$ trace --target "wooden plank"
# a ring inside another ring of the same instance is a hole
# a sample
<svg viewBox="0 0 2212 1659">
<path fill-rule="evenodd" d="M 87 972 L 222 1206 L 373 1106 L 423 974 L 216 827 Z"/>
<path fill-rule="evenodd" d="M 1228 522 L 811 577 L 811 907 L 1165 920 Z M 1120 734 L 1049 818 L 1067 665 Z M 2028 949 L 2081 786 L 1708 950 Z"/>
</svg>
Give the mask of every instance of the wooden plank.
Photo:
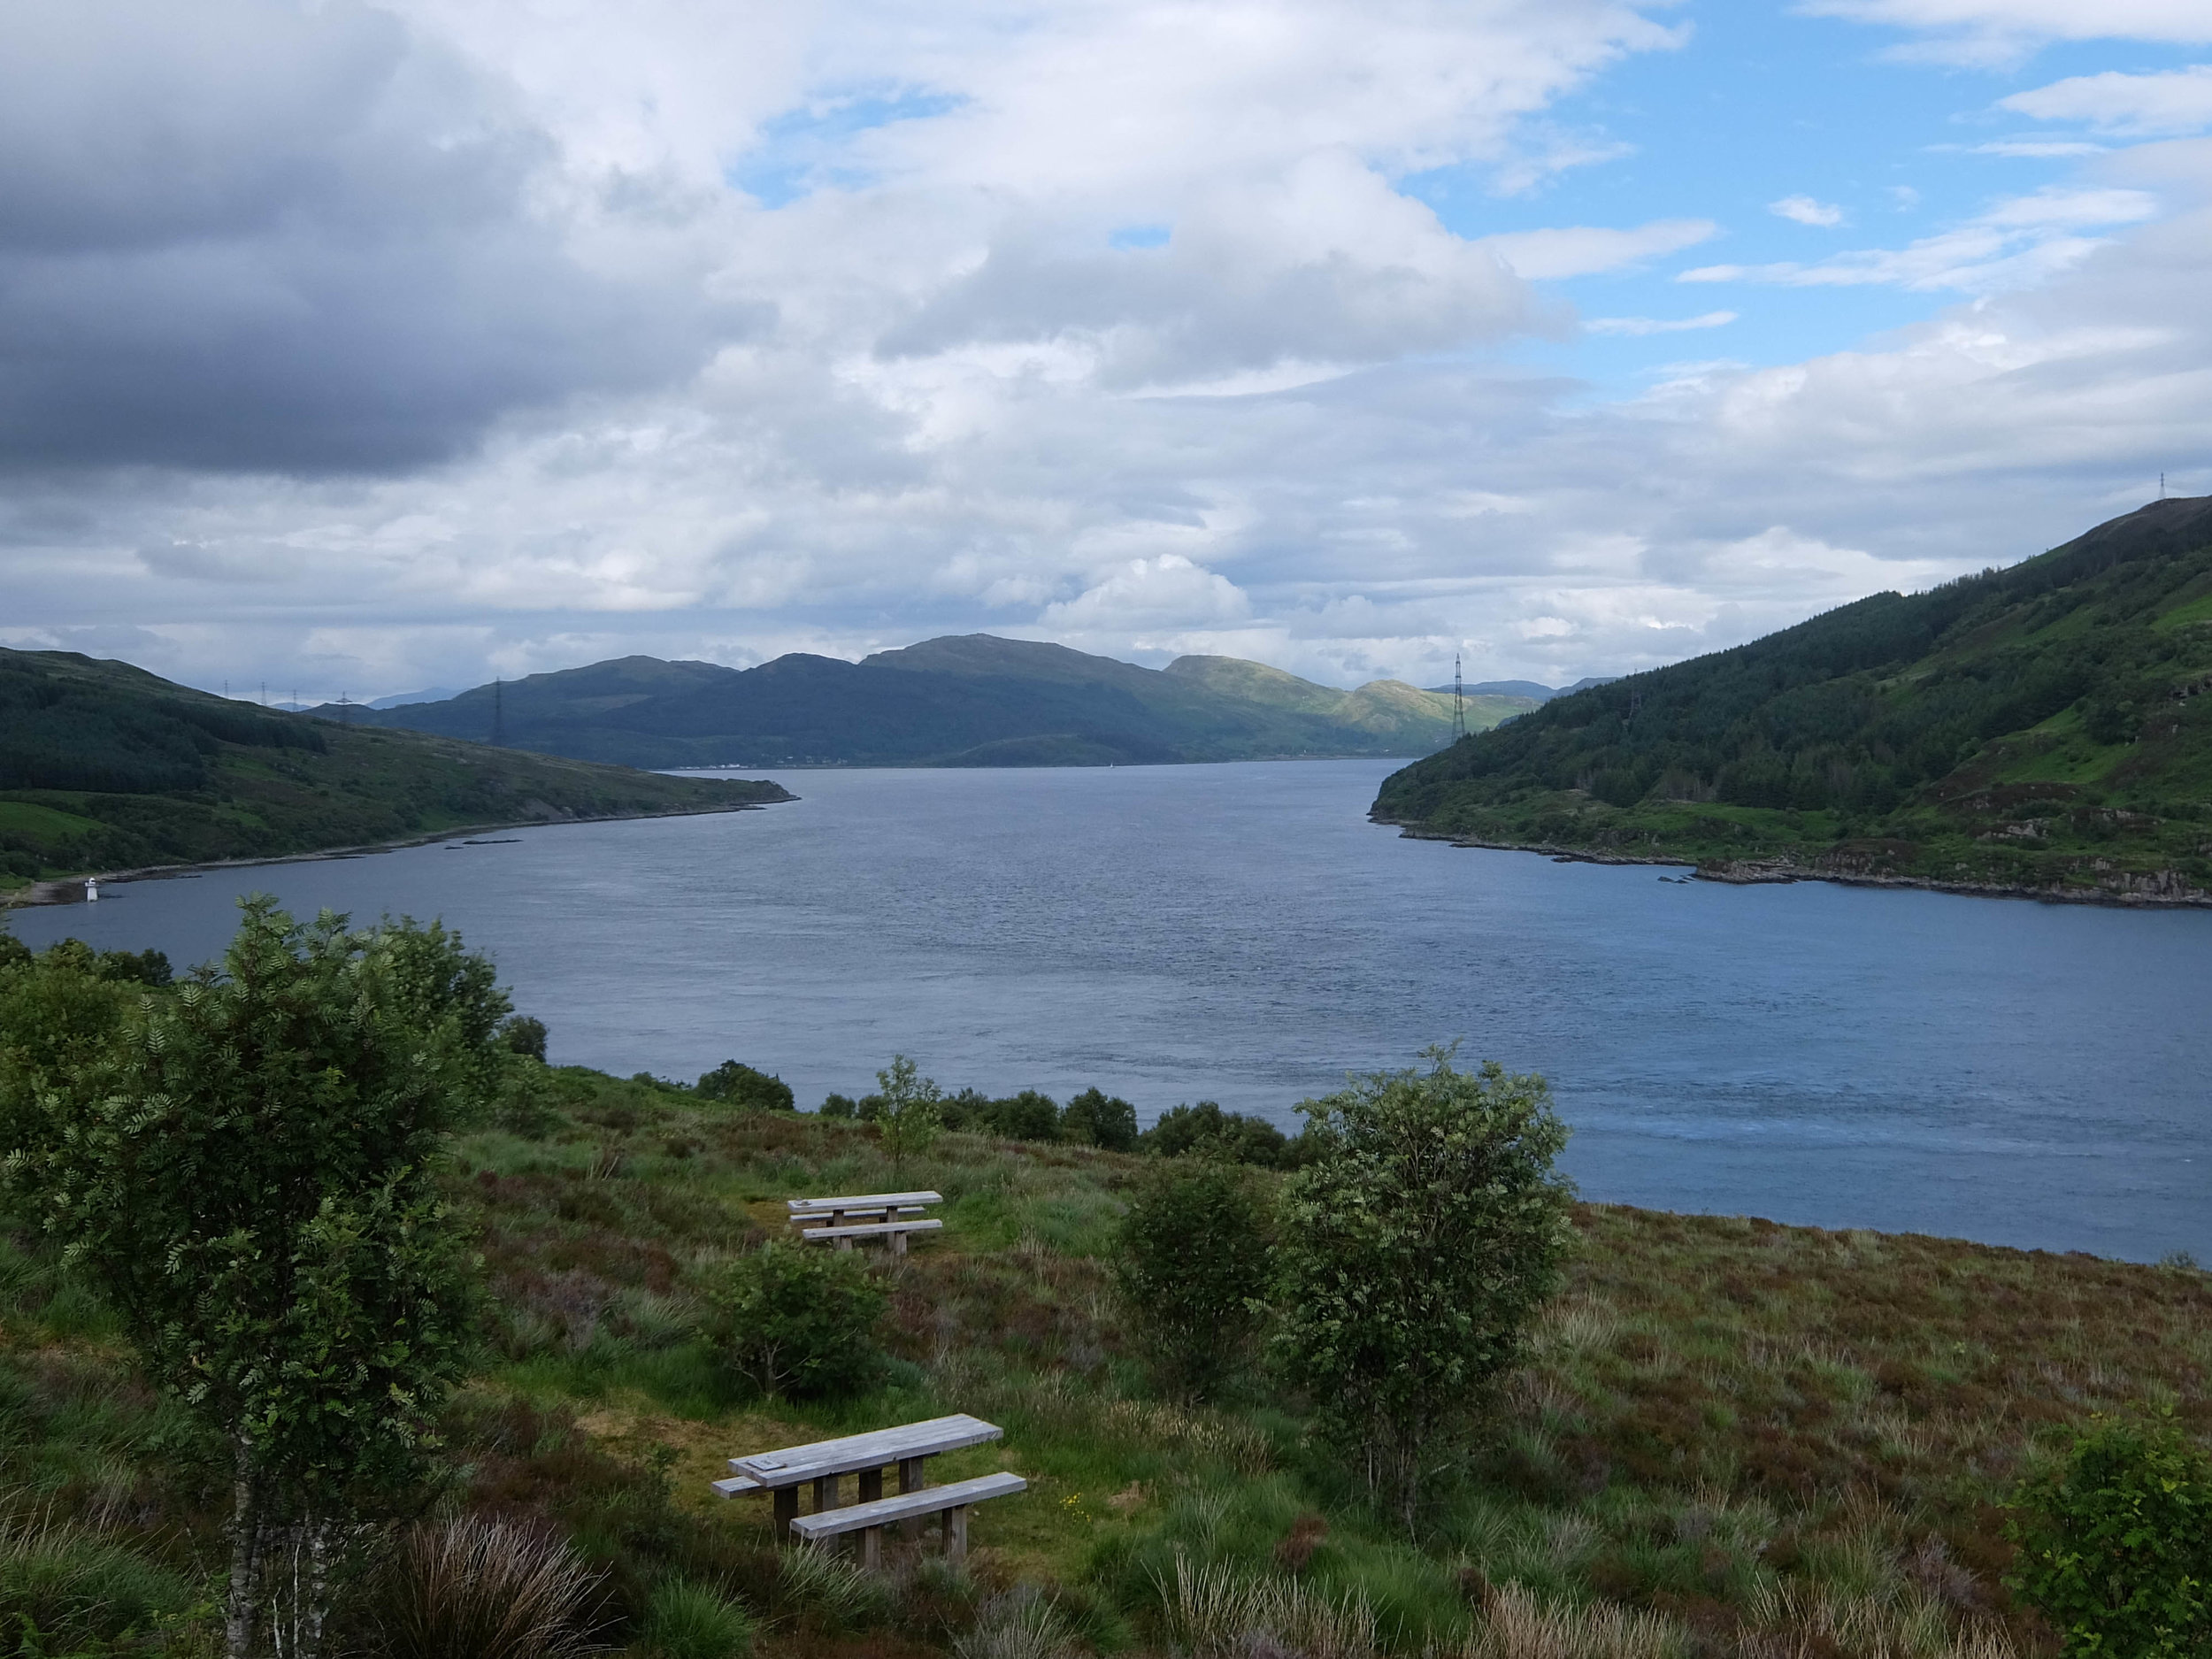
<svg viewBox="0 0 2212 1659">
<path fill-rule="evenodd" d="M 794 1198 L 787 1201 L 787 1210 L 795 1216 L 867 1209 L 882 1210 L 892 1208 L 907 1209 L 943 1202 L 942 1195 L 932 1190 L 903 1193 L 865 1194 L 828 1198 Z"/>
<path fill-rule="evenodd" d="M 793 1532 L 811 1541 L 932 1514 L 962 1511 L 960 1530 L 964 1533 L 964 1509 L 972 1503 L 1026 1490 L 1026 1481 L 1017 1474 L 1002 1472 L 952 1484 L 797 1517 L 790 1524 Z"/>
<path fill-rule="evenodd" d="M 816 1227 L 803 1230 L 799 1236 L 803 1240 L 841 1240 L 859 1238 L 884 1236 L 942 1229 L 942 1220 L 932 1218 L 917 1220 Z"/>
<path fill-rule="evenodd" d="M 729 1459 L 730 1470 L 750 1481 L 752 1490 L 793 1486 L 833 1473 L 855 1472 L 999 1440 L 1003 1432 L 999 1427 L 964 1414 L 955 1415 L 864 1433 Z"/>
</svg>

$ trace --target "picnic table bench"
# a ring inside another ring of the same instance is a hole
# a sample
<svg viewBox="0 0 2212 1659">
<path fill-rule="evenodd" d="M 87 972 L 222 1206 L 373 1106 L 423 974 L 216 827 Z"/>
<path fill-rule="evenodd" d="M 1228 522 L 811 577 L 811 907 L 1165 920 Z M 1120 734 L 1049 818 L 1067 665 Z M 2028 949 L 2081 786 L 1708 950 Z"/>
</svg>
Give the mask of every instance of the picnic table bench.
<svg viewBox="0 0 2212 1659">
<path fill-rule="evenodd" d="M 1026 1483 L 1018 1476 L 1002 1473 L 936 1487 L 928 1486 L 926 1463 L 930 1456 L 1001 1439 L 1003 1430 L 970 1416 L 957 1414 L 924 1422 L 729 1459 L 732 1477 L 711 1484 L 725 1499 L 759 1490 L 772 1493 L 775 1529 L 820 1544 L 856 1530 L 862 1534 L 862 1560 L 870 1567 L 878 1564 L 881 1527 L 941 1513 L 947 1554 L 956 1560 L 966 1553 L 966 1509 L 977 1502 L 1024 1490 Z M 841 1477 L 856 1475 L 857 1502 L 849 1505 L 839 1502 Z M 814 1514 L 799 1516 L 799 1487 L 810 1482 L 814 1487 Z M 883 1494 L 884 1470 L 896 1464 L 900 1492 L 887 1499 Z"/>
<path fill-rule="evenodd" d="M 941 1195 L 933 1191 L 787 1200 L 790 1225 L 803 1228 L 800 1237 L 805 1241 L 828 1241 L 840 1249 L 851 1249 L 856 1238 L 887 1237 L 894 1254 L 905 1255 L 909 1233 L 941 1229 L 942 1220 L 922 1217 L 924 1206 L 943 1202 Z"/>
</svg>

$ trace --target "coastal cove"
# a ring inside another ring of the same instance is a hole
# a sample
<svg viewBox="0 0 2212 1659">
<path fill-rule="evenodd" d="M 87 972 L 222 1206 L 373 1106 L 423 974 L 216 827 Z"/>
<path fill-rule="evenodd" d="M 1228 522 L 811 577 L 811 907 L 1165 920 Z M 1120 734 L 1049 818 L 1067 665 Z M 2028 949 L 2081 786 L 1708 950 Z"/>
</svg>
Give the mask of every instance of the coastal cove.
<svg viewBox="0 0 2212 1659">
<path fill-rule="evenodd" d="M 1202 1097 L 1288 1123 L 1295 1100 L 1334 1087 L 1346 1070 L 1410 1064 L 1424 1044 L 1464 1037 L 1463 1056 L 1546 1073 L 1576 1134 L 1565 1164 L 1591 1198 L 2152 1259 L 2177 1249 L 2211 1258 L 2212 1033 L 2200 1014 L 2212 965 L 2212 918 L 1828 886 L 1680 883 L 1647 866 L 1575 864 L 1412 841 L 1364 820 L 1387 760 L 1137 768 L 778 773 L 801 800 L 770 811 L 558 826 L 352 857 L 115 885 L 97 904 L 16 912 L 8 925 L 33 946 L 71 933 L 101 946 L 159 947 L 181 965 L 212 956 L 234 925 L 236 895 L 265 889 L 292 908 L 441 916 L 495 956 L 521 1007 L 549 1024 L 554 1060 L 688 1078 L 732 1056 L 781 1074 L 810 1107 L 831 1088 L 858 1093 L 896 1050 L 948 1086 L 1069 1094 L 1094 1083 L 1136 1101 L 1141 1118 Z"/>
</svg>

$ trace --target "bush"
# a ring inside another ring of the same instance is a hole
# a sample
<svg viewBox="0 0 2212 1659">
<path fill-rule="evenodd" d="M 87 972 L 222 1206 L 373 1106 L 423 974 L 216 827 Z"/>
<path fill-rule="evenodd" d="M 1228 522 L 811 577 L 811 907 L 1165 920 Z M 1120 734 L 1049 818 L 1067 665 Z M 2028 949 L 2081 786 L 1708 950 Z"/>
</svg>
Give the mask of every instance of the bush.
<svg viewBox="0 0 2212 1659">
<path fill-rule="evenodd" d="M 851 1098 L 840 1093 L 831 1092 L 825 1099 L 818 1114 L 826 1118 L 851 1120 L 858 1117 L 858 1103 Z"/>
<path fill-rule="evenodd" d="M 1118 1097 L 1109 1097 L 1094 1086 L 1072 1098 L 1063 1112 L 1060 1133 L 1068 1141 L 1091 1144 L 1113 1152 L 1134 1152 L 1140 1140 L 1134 1107 Z"/>
<path fill-rule="evenodd" d="M 867 1383 L 882 1360 L 875 1334 L 887 1296 L 858 1253 L 795 1242 L 773 1241 L 721 1265 L 703 1287 L 717 1320 L 711 1333 L 733 1371 L 764 1395 L 802 1400 L 850 1391 Z"/>
<path fill-rule="evenodd" d="M 710 1588 L 678 1577 L 664 1581 L 652 1592 L 647 1604 L 642 1629 L 643 1647 L 658 1659 L 740 1659 L 750 1650 L 753 1636 L 752 1622 L 742 1607 L 726 1600 Z"/>
<path fill-rule="evenodd" d="M 703 1098 L 725 1102 L 746 1110 L 795 1110 L 794 1091 L 777 1076 L 768 1074 L 730 1058 L 699 1079 L 694 1091 Z"/>
<path fill-rule="evenodd" d="M 981 1114 L 991 1133 L 1005 1139 L 1031 1141 L 1050 1141 L 1059 1138 L 1060 1113 L 1056 1102 L 1036 1090 L 1024 1090 L 1011 1097 L 992 1101 Z"/>
<path fill-rule="evenodd" d="M 1493 1061 L 1474 1074 L 1455 1071 L 1448 1050 L 1431 1049 L 1431 1071 L 1373 1073 L 1336 1094 L 1304 1104 L 1310 1163 L 1285 1186 L 1276 1288 L 1282 1312 L 1274 1353 L 1286 1379 L 1312 1395 L 1322 1431 L 1360 1457 L 1371 1485 L 1386 1494 L 1409 1526 L 1416 1517 L 1422 1477 L 1467 1436 L 1496 1386 L 1522 1357 L 1526 1325 L 1555 1286 L 1571 1235 L 1571 1186 L 1551 1168 L 1567 1137 L 1541 1077 L 1509 1075 Z"/>
<path fill-rule="evenodd" d="M 1194 1153 L 1267 1167 L 1283 1167 L 1291 1162 L 1291 1141 L 1279 1129 L 1257 1117 L 1225 1112 L 1216 1102 L 1201 1102 L 1195 1106 L 1179 1105 L 1167 1112 L 1137 1141 L 1142 1149 L 1172 1158 Z"/>
<path fill-rule="evenodd" d="M 500 1025 L 497 1033 L 498 1041 L 508 1051 L 543 1063 L 547 1057 L 548 1030 L 543 1022 L 534 1018 L 518 1014 L 510 1017 Z"/>
<path fill-rule="evenodd" d="M 1251 1171 L 1213 1159 L 1194 1158 L 1155 1171 L 1139 1191 L 1119 1226 L 1114 1259 L 1114 1276 L 1133 1333 L 1164 1391 L 1182 1398 L 1208 1398 L 1246 1358 L 1260 1317 L 1257 1306 L 1268 1278 L 1268 1205 Z"/>
<path fill-rule="evenodd" d="M 2063 1466 L 2029 1479 L 2016 1494 L 2006 1532 L 2020 1548 L 2008 1584 L 2060 1631 L 2069 1653 L 2111 1655 L 2116 1659 L 2184 1659 L 2212 1649 L 2212 1461 L 2168 1418 L 2147 1425 L 2102 1421 L 2078 1436 Z"/>
</svg>

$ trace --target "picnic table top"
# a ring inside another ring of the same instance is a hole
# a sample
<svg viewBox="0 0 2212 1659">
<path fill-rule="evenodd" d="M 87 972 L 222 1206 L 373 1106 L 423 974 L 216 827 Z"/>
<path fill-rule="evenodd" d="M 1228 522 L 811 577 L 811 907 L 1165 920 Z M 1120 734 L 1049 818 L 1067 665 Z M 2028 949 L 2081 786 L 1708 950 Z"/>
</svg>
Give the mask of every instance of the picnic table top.
<svg viewBox="0 0 2212 1659">
<path fill-rule="evenodd" d="M 1001 1439 L 1002 1429 L 963 1413 L 869 1432 L 729 1459 L 729 1467 L 743 1480 L 715 1483 L 732 1491 L 774 1489 L 826 1477 L 872 1470 L 910 1458 L 931 1455 Z"/>
<path fill-rule="evenodd" d="M 795 1216 L 846 1210 L 909 1208 L 942 1202 L 941 1194 L 933 1191 L 851 1195 L 843 1197 L 794 1198 L 787 1201 L 787 1209 Z"/>
</svg>

